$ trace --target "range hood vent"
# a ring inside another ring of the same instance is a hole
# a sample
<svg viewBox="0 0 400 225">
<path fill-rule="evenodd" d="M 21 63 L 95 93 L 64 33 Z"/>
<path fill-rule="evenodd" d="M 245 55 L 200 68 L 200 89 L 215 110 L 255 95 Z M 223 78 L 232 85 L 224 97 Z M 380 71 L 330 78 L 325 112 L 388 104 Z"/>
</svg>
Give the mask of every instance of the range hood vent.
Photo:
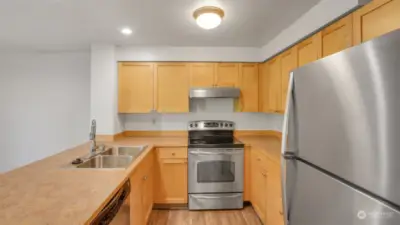
<svg viewBox="0 0 400 225">
<path fill-rule="evenodd" d="M 221 87 L 213 87 L 209 88 L 191 88 L 190 90 L 189 97 L 192 98 L 239 98 L 240 96 L 240 90 L 239 88 Z"/>
</svg>

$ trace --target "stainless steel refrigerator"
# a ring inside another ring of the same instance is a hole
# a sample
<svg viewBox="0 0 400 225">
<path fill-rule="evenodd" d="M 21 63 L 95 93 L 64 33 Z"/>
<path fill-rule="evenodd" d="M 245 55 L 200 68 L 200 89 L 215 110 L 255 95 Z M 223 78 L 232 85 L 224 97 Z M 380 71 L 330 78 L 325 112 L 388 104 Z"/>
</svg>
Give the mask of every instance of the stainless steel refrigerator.
<svg viewBox="0 0 400 225">
<path fill-rule="evenodd" d="M 373 40 L 327 57 L 293 71 L 290 77 L 288 97 L 284 120 L 282 150 L 282 178 L 285 223 L 291 225 L 400 225 L 400 29 Z"/>
</svg>

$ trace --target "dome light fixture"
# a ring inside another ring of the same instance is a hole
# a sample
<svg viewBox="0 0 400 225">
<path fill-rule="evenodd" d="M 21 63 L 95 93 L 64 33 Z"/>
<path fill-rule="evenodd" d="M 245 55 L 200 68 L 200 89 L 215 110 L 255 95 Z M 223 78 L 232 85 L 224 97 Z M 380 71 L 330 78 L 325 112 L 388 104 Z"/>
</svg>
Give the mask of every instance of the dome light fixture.
<svg viewBox="0 0 400 225">
<path fill-rule="evenodd" d="M 197 9 L 194 11 L 193 16 L 195 18 L 196 22 L 201 28 L 209 30 L 215 28 L 220 25 L 224 16 L 224 11 L 220 8 L 212 6 L 206 6 Z"/>
<path fill-rule="evenodd" d="M 123 35 L 128 36 L 132 34 L 133 33 L 132 29 L 129 28 L 129 27 L 125 27 L 121 29 L 120 30 L 120 31 Z"/>
</svg>

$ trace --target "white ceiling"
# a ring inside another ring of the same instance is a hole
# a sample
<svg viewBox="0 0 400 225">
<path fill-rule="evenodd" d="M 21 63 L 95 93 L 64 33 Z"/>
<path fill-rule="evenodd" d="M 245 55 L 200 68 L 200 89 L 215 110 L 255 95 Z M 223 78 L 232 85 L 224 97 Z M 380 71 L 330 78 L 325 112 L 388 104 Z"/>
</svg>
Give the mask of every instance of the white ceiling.
<svg viewBox="0 0 400 225">
<path fill-rule="evenodd" d="M 110 43 L 119 45 L 164 46 L 226 46 L 249 47 L 261 47 L 312 7 L 320 0 L 0 0 L 0 49 L 63 50 L 87 49 L 91 43 Z M 223 8 L 225 12 L 225 17 L 221 26 L 213 30 L 203 30 L 196 25 L 192 15 L 195 9 L 205 5 L 214 5 Z M 135 31 L 131 37 L 123 37 L 117 30 L 124 26 L 129 26 Z"/>
</svg>

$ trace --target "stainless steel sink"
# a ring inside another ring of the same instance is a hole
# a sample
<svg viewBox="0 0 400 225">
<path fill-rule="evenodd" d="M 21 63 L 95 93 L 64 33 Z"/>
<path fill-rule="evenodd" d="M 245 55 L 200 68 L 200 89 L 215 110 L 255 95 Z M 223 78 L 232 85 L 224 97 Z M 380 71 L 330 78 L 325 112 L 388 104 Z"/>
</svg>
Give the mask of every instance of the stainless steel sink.
<svg viewBox="0 0 400 225">
<path fill-rule="evenodd" d="M 112 155 L 98 155 L 78 165 L 77 168 L 125 168 L 129 166 L 133 160 L 133 157 L 131 156 L 126 155 L 122 156 Z"/>
<path fill-rule="evenodd" d="M 147 146 L 143 145 L 145 146 L 122 146 L 111 149 L 109 149 L 103 152 L 101 155 L 105 155 L 120 156 L 131 156 L 134 158 L 135 158 L 141 154 L 147 147 Z"/>
</svg>

